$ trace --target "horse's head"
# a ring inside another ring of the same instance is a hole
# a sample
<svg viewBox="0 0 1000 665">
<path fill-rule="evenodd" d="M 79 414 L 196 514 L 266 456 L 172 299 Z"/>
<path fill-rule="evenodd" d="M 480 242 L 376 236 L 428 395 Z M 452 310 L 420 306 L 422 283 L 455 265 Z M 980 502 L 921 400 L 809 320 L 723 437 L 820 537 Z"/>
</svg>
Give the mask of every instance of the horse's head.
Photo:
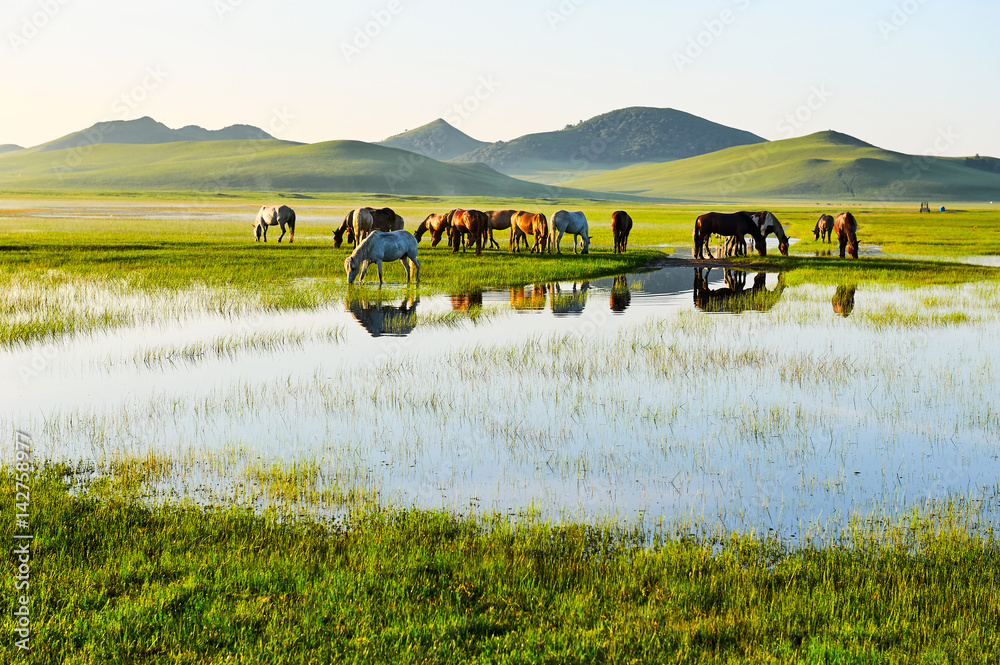
<svg viewBox="0 0 1000 665">
<path fill-rule="evenodd" d="M 345 258 L 344 264 L 349 286 L 351 284 L 352 284 L 357 277 L 360 267 L 361 261 L 356 259 L 353 255 Z"/>
<path fill-rule="evenodd" d="M 856 240 L 848 243 L 847 247 L 847 251 L 849 255 L 852 259 L 858 259 L 858 244 Z"/>
<path fill-rule="evenodd" d="M 581 254 L 585 255 L 589 254 L 589 248 L 592 237 L 588 235 L 583 235 L 583 246 Z"/>
<path fill-rule="evenodd" d="M 786 239 L 779 242 L 778 248 L 780 252 L 783 256 L 788 256 L 789 250 L 789 242 L 786 237 Z"/>
<path fill-rule="evenodd" d="M 334 247 L 339 248 L 342 246 L 344 233 L 346 229 L 342 227 L 333 231 L 334 239 Z"/>
</svg>

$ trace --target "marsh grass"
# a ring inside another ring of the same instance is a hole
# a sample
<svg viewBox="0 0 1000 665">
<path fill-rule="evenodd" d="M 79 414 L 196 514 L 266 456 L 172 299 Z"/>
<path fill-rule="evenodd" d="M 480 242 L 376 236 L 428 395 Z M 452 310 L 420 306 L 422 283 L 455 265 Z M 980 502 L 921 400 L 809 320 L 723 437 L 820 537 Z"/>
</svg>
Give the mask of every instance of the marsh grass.
<svg viewBox="0 0 1000 665">
<path fill-rule="evenodd" d="M 274 662 L 467 662 L 485 657 L 492 661 L 740 663 L 779 662 L 991 662 L 1000 651 L 1000 604 L 997 593 L 1000 550 L 995 533 L 972 537 L 967 526 L 975 512 L 956 502 L 889 523 L 859 519 L 853 523 L 850 543 L 834 547 L 791 546 L 776 539 L 738 534 L 709 539 L 610 525 L 544 522 L 530 515 L 461 517 L 442 512 L 362 506 L 333 521 L 273 513 L 257 515 L 239 506 L 146 505 L 123 492 L 98 493 L 84 484 L 71 489 L 72 470 L 52 465 L 37 470 L 32 480 L 32 662 Z M 14 512 L 12 492 L 0 494 L 0 511 Z M 12 640 L 1 642 L 0 655 L 16 658 Z M 13 471 L 4 466 L 0 479 L 12 485 Z M 0 624 L 8 632 L 14 626 L 8 611 Z M 288 480 L 287 469 L 264 475 Z"/>
</svg>

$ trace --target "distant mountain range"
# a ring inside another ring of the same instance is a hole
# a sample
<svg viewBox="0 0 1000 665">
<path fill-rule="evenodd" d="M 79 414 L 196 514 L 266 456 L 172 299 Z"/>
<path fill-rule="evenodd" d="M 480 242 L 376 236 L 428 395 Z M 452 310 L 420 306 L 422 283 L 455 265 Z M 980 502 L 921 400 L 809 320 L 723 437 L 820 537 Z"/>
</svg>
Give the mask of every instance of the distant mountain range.
<svg viewBox="0 0 1000 665">
<path fill-rule="evenodd" d="M 257 127 L 240 124 L 229 126 L 219 130 L 208 130 L 195 125 L 186 126 L 179 129 L 171 129 L 147 116 L 138 119 L 101 122 L 81 131 L 72 133 L 50 142 L 31 148 L 32 151 L 43 152 L 83 147 L 105 143 L 122 144 L 155 144 L 185 141 L 262 140 L 275 138 Z"/>
<path fill-rule="evenodd" d="M 739 202 L 770 198 L 880 201 L 961 201 L 1000 200 L 1000 160 L 990 157 L 940 158 L 894 153 L 833 131 L 771 143 L 758 136 L 674 110 L 637 107 L 610 112 L 555 132 L 528 135 L 506 142 L 484 143 L 439 120 L 374 144 L 350 140 L 306 144 L 277 140 L 258 128 L 241 124 L 214 131 L 192 126 L 173 130 L 150 118 L 101 123 L 36 147 L 0 146 L 0 190 L 102 189 L 107 190 L 240 190 L 306 192 L 364 192 L 406 195 L 454 195 L 541 198 L 565 197 L 630 198 Z"/>
<path fill-rule="evenodd" d="M 19 151 L 24 149 L 20 146 L 12 144 L 2 144 L 0 147 L 0 154 L 8 152 Z"/>
</svg>

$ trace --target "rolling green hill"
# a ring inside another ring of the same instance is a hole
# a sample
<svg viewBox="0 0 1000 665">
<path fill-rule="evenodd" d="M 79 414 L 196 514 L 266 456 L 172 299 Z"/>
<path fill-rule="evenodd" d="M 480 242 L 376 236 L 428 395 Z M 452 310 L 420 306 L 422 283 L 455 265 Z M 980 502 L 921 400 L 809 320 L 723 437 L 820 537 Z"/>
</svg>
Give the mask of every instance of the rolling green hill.
<svg viewBox="0 0 1000 665">
<path fill-rule="evenodd" d="M 16 151 L 22 150 L 24 149 L 20 146 L 12 144 L 2 144 L 0 147 L 0 154 Z"/>
<path fill-rule="evenodd" d="M 255 141 L 208 141 L 137 145 L 108 143 L 78 148 L 43 152 L 25 151 L 0 155 L 0 190 L 51 190 L 55 189 L 142 190 L 342 192 L 362 192 L 415 195 L 472 195 L 533 198 L 590 194 L 524 182 L 496 172 L 485 165 L 444 163 L 401 150 L 355 141 L 335 141 L 305 145 L 271 139 Z"/>
<path fill-rule="evenodd" d="M 439 160 L 449 160 L 489 144 L 475 139 L 457 129 L 441 118 L 425 125 L 391 137 L 377 144 L 378 145 L 406 150 Z"/>
<path fill-rule="evenodd" d="M 35 152 L 44 152 L 75 148 L 85 149 L 97 144 L 157 144 L 190 141 L 262 140 L 275 138 L 258 128 L 247 125 L 234 125 L 218 130 L 209 130 L 193 125 L 186 126 L 180 129 L 172 129 L 148 116 L 133 120 L 100 122 L 84 130 L 72 133 L 55 140 L 30 148 Z"/>
<path fill-rule="evenodd" d="M 510 141 L 490 144 L 460 156 L 456 161 L 480 161 L 507 174 L 554 182 L 592 170 L 602 171 L 631 164 L 650 162 L 664 162 L 712 152 L 737 145 L 762 143 L 766 140 L 751 133 L 731 128 L 673 109 L 631 107 L 606 113 L 558 131 L 527 135 Z"/>
<path fill-rule="evenodd" d="M 563 183 L 567 186 L 659 198 L 679 198 L 712 201 L 739 201 L 770 198 L 878 201 L 915 201 L 926 200 L 975 201 L 1000 199 L 1000 174 L 991 170 L 996 162 L 987 160 L 970 165 L 966 159 L 906 155 L 881 149 L 844 134 L 828 131 L 804 137 L 751 146 L 742 146 L 670 163 L 639 165 Z"/>
</svg>

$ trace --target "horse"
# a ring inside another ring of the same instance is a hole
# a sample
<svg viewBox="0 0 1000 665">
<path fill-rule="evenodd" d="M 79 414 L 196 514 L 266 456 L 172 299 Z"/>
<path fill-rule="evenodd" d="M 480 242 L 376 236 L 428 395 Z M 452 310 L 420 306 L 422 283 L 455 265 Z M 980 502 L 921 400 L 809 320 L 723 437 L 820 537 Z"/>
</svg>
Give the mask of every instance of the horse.
<svg viewBox="0 0 1000 665">
<path fill-rule="evenodd" d="M 373 216 L 370 208 L 365 207 L 356 209 L 352 212 L 353 218 L 353 231 L 355 248 L 373 231 Z"/>
<path fill-rule="evenodd" d="M 838 235 L 840 252 L 839 253 L 840 258 L 845 258 L 845 249 L 852 259 L 858 259 L 858 243 L 856 235 L 857 223 L 853 215 L 849 212 L 845 212 L 837 215 L 834 222 L 833 233 Z"/>
<path fill-rule="evenodd" d="M 418 243 L 412 233 L 404 230 L 390 232 L 374 231 L 361 241 L 352 254 L 345 259 L 345 268 L 349 285 L 354 283 L 360 270 L 360 279 L 363 280 L 370 263 L 376 262 L 378 270 L 380 288 L 383 283 L 383 262 L 400 261 L 406 274 L 406 281 L 409 282 L 411 278 L 410 260 L 416 267 L 416 281 L 419 282 L 420 272 L 420 264 L 417 258 Z"/>
<path fill-rule="evenodd" d="M 373 337 L 379 337 L 383 335 L 404 336 L 412 332 L 417 324 L 416 309 L 419 302 L 419 298 L 411 296 L 402 301 L 399 307 L 379 302 L 348 299 L 346 308 L 364 329 Z"/>
<path fill-rule="evenodd" d="M 571 292 L 564 295 L 560 283 L 554 283 L 550 288 L 551 297 L 550 300 L 550 307 L 553 315 L 557 317 L 567 315 L 577 315 L 582 314 L 585 308 L 588 292 L 590 288 L 590 281 L 585 281 L 579 284 L 579 291 L 577 283 L 573 283 Z"/>
<path fill-rule="evenodd" d="M 547 286 L 543 284 L 535 284 L 532 288 L 530 295 L 527 292 L 525 286 L 510 289 L 510 304 L 512 309 L 517 310 L 544 310 L 546 302 Z"/>
<path fill-rule="evenodd" d="M 456 253 L 461 242 L 463 254 L 467 248 L 461 236 L 468 235 L 469 246 L 474 242 L 476 246 L 476 256 L 480 256 L 482 252 L 483 239 L 486 235 L 488 223 L 488 217 L 485 213 L 475 210 L 465 210 L 459 209 L 453 212 L 449 234 L 452 247 L 452 253 Z"/>
<path fill-rule="evenodd" d="M 814 240 L 825 240 L 825 242 L 830 243 L 832 238 L 832 233 L 835 221 L 833 216 L 826 214 L 822 214 L 818 220 L 814 229 Z"/>
<path fill-rule="evenodd" d="M 852 285 L 838 285 L 835 293 L 831 301 L 834 312 L 842 317 L 847 317 L 852 313 L 854 306 L 856 286 Z"/>
<path fill-rule="evenodd" d="M 511 228 L 511 217 L 517 212 L 514 210 L 506 209 L 502 210 L 484 211 L 489 218 L 488 227 L 488 243 L 487 248 L 494 248 L 499 249 L 499 245 L 495 240 L 493 231 L 505 230 Z"/>
<path fill-rule="evenodd" d="M 354 214 L 355 210 L 351 210 L 345 217 L 343 222 L 339 228 L 333 231 L 334 237 L 334 247 L 339 248 L 342 246 L 345 233 L 346 233 L 348 242 L 352 244 L 356 247 L 356 238 L 353 227 Z"/>
<path fill-rule="evenodd" d="M 559 244 L 564 234 L 568 233 L 574 235 L 574 254 L 577 254 L 577 244 L 580 237 L 582 237 L 582 249 L 581 254 L 589 254 L 589 247 L 591 239 L 589 235 L 587 218 L 582 211 L 570 212 L 563 210 L 559 210 L 552 217 L 552 228 L 551 232 L 552 238 L 548 250 L 551 254 L 551 245 L 555 244 L 557 253 L 561 253 Z"/>
<path fill-rule="evenodd" d="M 741 237 L 749 233 L 753 237 L 756 248 L 760 256 L 766 256 L 766 243 L 760 232 L 758 225 L 749 213 L 741 211 L 734 213 L 722 213 L 712 212 L 701 215 L 696 220 L 693 236 L 694 244 L 694 258 L 703 259 L 703 250 L 707 251 L 710 258 L 714 258 L 708 245 L 708 241 L 713 233 L 723 236 L 736 236 Z"/>
<path fill-rule="evenodd" d="M 436 246 L 441 240 L 444 234 L 450 227 L 450 218 L 448 214 L 432 214 L 427 216 L 423 222 L 419 225 L 415 233 L 415 238 L 419 241 L 425 233 L 430 232 L 432 239 L 432 247 Z"/>
<path fill-rule="evenodd" d="M 781 254 L 787 256 L 790 243 L 781 224 L 771 212 L 766 211 L 748 213 L 758 226 L 762 237 L 766 238 L 769 234 L 774 233 L 778 239 L 778 248 Z M 726 244 L 726 256 L 746 256 L 746 246 L 745 239 L 739 235 L 735 235 Z"/>
<path fill-rule="evenodd" d="M 451 294 L 449 298 L 453 311 L 468 311 L 474 308 L 481 308 L 483 305 L 483 294 L 481 290 L 477 292 Z"/>
<path fill-rule="evenodd" d="M 290 234 L 290 244 L 294 241 L 294 236 L 296 215 L 292 209 L 286 205 L 270 206 L 265 205 L 260 208 L 254 223 L 254 233 L 255 241 L 263 240 L 265 244 L 268 226 L 280 225 L 281 233 L 278 239 L 279 244 L 286 233 L 286 225 Z"/>
<path fill-rule="evenodd" d="M 622 313 L 627 309 L 631 301 L 632 296 L 626 275 L 619 275 L 614 278 L 613 284 L 610 295 L 610 307 L 612 312 L 617 313 Z"/>
<path fill-rule="evenodd" d="M 510 250 L 518 253 L 522 237 L 527 247 L 527 235 L 532 234 L 536 240 L 530 252 L 544 252 L 548 244 L 548 221 L 545 215 L 541 213 L 530 213 L 522 211 L 518 211 L 511 216 Z"/>
<path fill-rule="evenodd" d="M 630 216 L 624 211 L 615 211 L 612 215 L 611 229 L 614 241 L 614 253 L 626 253 L 628 237 L 633 226 L 633 222 Z"/>
<path fill-rule="evenodd" d="M 403 226 L 400 224 L 397 229 L 397 218 L 401 223 L 402 219 L 392 209 L 387 207 L 378 209 L 367 208 L 370 212 L 372 216 L 372 229 L 387 232 L 402 230 Z"/>
</svg>

